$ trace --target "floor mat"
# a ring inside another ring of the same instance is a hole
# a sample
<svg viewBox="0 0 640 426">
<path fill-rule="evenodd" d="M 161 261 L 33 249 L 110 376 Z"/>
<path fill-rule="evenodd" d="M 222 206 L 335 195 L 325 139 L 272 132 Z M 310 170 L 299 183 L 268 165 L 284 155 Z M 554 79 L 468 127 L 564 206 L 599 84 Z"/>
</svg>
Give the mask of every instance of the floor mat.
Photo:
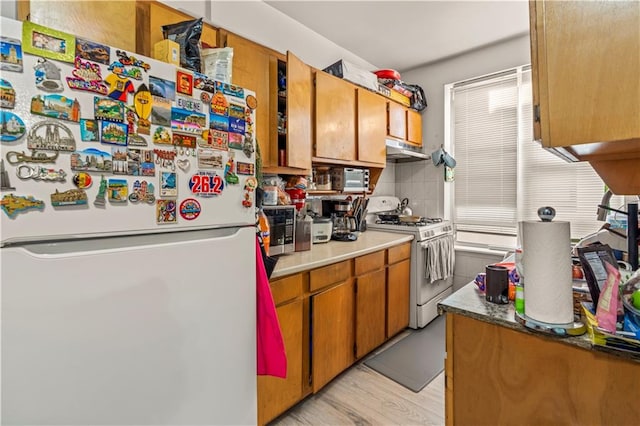
<svg viewBox="0 0 640 426">
<path fill-rule="evenodd" d="M 365 362 L 364 364 L 400 384 L 415 392 L 419 392 L 444 369 L 445 350 L 445 320 L 444 315 L 438 317 L 422 329 L 412 331 L 409 335 Z"/>
</svg>

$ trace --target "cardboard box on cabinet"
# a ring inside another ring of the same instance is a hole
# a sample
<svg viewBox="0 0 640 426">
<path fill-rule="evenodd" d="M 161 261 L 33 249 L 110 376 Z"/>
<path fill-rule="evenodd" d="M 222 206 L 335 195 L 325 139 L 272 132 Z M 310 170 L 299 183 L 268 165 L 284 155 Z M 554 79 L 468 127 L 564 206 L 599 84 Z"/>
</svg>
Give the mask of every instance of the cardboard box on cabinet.
<svg viewBox="0 0 640 426">
<path fill-rule="evenodd" d="M 377 76 L 371 72 L 361 69 L 349 62 L 342 60 L 340 60 L 324 69 L 323 71 L 340 78 L 344 79 L 373 91 L 378 92 L 378 83 Z"/>
<path fill-rule="evenodd" d="M 153 58 L 161 61 L 180 66 L 180 45 L 174 41 L 166 39 L 155 43 L 153 53 Z"/>
</svg>

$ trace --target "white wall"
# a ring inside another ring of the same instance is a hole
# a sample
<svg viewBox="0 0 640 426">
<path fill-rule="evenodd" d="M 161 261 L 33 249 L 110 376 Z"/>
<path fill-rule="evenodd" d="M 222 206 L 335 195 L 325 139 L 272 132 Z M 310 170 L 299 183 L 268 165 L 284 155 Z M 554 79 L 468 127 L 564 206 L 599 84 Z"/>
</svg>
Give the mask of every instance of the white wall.
<svg viewBox="0 0 640 426">
<path fill-rule="evenodd" d="M 432 152 L 444 143 L 444 85 L 450 83 L 495 72 L 516 66 L 530 63 L 530 52 L 529 35 L 527 34 L 447 59 L 413 70 L 402 72 L 402 77 L 404 81 L 420 85 L 424 90 L 429 106 L 422 112 L 424 152 L 428 154 Z M 430 217 L 444 217 L 444 184 L 444 166 L 434 167 L 431 161 L 426 162 L 400 163 L 396 164 L 396 196 L 409 198 L 414 213 Z"/>
<path fill-rule="evenodd" d="M 379 68 L 334 43 L 261 1 L 222 1 L 212 0 L 211 5 L 211 12 L 210 21 L 215 26 L 222 27 L 232 32 L 283 53 L 289 50 L 306 63 L 316 68 L 322 69 L 341 59 L 346 60 L 366 69 L 377 69 Z"/>
<path fill-rule="evenodd" d="M 289 50 L 308 64 L 321 70 L 340 59 L 346 60 L 366 69 L 375 69 L 379 68 L 325 38 L 261 1 L 196 1 L 162 0 L 161 2 L 174 8 L 182 10 L 195 17 L 203 17 L 205 21 L 216 27 L 222 27 L 239 35 L 283 53 Z M 16 19 L 16 0 L 0 0 L 1 15 L 9 18 Z"/>
<path fill-rule="evenodd" d="M 16 1 L 12 0 L 0 0 L 0 16 L 12 19 L 17 19 Z"/>
</svg>

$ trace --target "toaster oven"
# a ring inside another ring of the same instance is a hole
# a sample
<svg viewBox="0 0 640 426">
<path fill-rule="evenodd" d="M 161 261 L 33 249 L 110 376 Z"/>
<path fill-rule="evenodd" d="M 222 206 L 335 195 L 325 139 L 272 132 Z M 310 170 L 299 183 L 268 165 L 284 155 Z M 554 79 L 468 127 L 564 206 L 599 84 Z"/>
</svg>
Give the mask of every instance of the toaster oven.
<svg viewBox="0 0 640 426">
<path fill-rule="evenodd" d="M 346 168 L 332 168 L 331 175 L 332 189 L 343 192 L 365 192 L 369 190 L 370 174 L 369 169 L 364 169 L 350 168 L 344 167 Z"/>
</svg>

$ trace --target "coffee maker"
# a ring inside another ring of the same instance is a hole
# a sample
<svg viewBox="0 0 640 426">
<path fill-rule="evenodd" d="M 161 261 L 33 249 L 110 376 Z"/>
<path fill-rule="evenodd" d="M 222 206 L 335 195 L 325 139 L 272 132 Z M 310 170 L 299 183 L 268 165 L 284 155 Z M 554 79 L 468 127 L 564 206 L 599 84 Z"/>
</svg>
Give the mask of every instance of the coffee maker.
<svg viewBox="0 0 640 426">
<path fill-rule="evenodd" d="M 331 239 L 339 241 L 354 241 L 357 239 L 357 235 L 351 232 L 351 224 L 348 214 L 351 209 L 351 201 L 347 199 L 348 200 L 326 200 L 327 204 L 323 201 L 323 212 L 328 210 L 333 224 L 333 227 Z M 325 204 L 329 208 L 325 210 Z"/>
</svg>

